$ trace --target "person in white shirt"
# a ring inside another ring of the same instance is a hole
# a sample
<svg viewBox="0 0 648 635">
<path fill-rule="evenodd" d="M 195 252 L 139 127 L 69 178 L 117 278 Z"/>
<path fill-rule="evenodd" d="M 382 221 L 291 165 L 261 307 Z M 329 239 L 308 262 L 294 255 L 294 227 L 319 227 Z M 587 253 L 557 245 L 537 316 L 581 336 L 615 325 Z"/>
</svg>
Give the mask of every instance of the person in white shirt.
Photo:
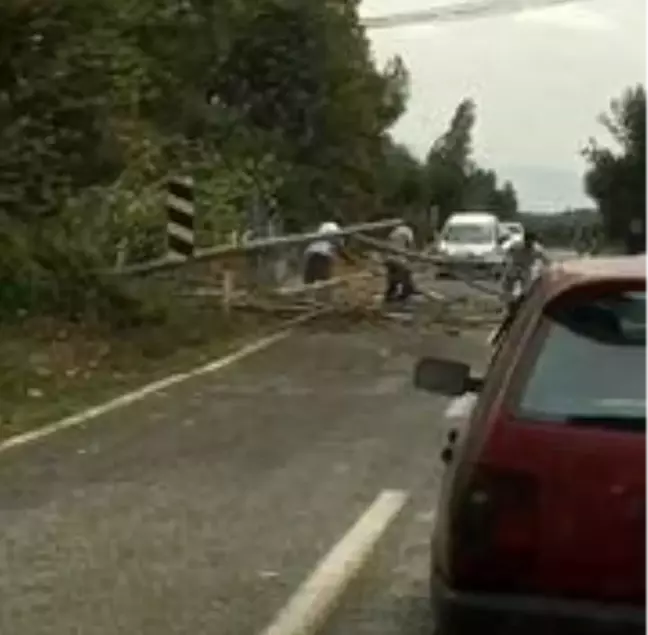
<svg viewBox="0 0 648 635">
<path fill-rule="evenodd" d="M 388 253 L 385 259 L 386 275 L 386 287 L 384 297 L 385 304 L 397 301 L 405 301 L 416 292 L 408 262 L 404 256 L 394 253 Z M 415 246 L 415 239 L 413 231 L 407 224 L 401 224 L 394 228 L 389 235 L 388 242 L 393 247 L 403 250 L 412 250 Z"/>
<path fill-rule="evenodd" d="M 341 227 L 337 222 L 329 221 L 321 224 L 316 232 L 322 237 L 309 244 L 304 253 L 305 258 L 303 278 L 305 284 L 311 284 L 318 281 L 327 280 L 331 278 L 335 256 L 341 248 L 341 240 L 335 236 L 335 233 L 340 231 Z"/>
<path fill-rule="evenodd" d="M 533 232 L 527 232 L 523 240 L 513 244 L 506 255 L 505 268 L 502 283 L 504 294 L 511 301 L 515 299 L 514 289 L 519 286 L 524 293 L 541 271 L 543 266 L 549 262 L 549 258 Z"/>
<path fill-rule="evenodd" d="M 510 328 L 526 297 L 532 288 L 534 282 L 538 279 L 545 267 L 549 265 L 550 259 L 547 253 L 538 241 L 534 233 L 528 231 L 524 240 L 515 246 L 508 254 L 503 283 L 504 298 L 506 305 L 504 318 L 497 330 L 489 337 L 490 344 L 496 349 Z"/>
</svg>

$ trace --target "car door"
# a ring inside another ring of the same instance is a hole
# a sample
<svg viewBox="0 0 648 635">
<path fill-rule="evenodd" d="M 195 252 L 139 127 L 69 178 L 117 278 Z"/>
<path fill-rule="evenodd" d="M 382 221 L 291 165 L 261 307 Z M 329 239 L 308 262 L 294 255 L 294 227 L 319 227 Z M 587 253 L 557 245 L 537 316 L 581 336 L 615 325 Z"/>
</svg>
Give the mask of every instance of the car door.
<svg viewBox="0 0 648 635">
<path fill-rule="evenodd" d="M 475 394 L 472 407 L 463 418 L 445 422 L 447 433 L 456 432 L 456 440 L 450 444 L 453 449 L 453 457 L 444 470 L 437 509 L 433 551 L 434 566 L 443 571 L 448 569 L 448 542 L 450 535 L 449 524 L 457 488 L 461 487 L 468 474 L 470 463 L 487 432 L 487 419 L 496 402 L 502 398 L 504 381 L 515 360 L 518 353 L 524 345 L 532 329 L 533 324 L 539 316 L 542 303 L 542 289 L 539 280 L 530 291 L 528 296 L 521 303 L 507 331 L 489 363 L 484 375 L 483 387 L 479 394 Z"/>
<path fill-rule="evenodd" d="M 520 374 L 519 395 L 510 397 L 511 422 L 504 437 L 517 448 L 508 459 L 510 464 L 533 475 L 539 493 L 541 537 L 538 546 L 537 570 L 534 574 L 536 588 L 555 593 L 611 601 L 644 603 L 646 542 L 645 475 L 645 291 L 608 291 L 605 296 L 594 290 L 561 301 L 558 308 L 548 311 L 534 336 L 532 359 Z M 633 304 L 638 307 L 629 319 L 628 314 Z M 531 446 L 534 452 L 523 452 Z"/>
</svg>

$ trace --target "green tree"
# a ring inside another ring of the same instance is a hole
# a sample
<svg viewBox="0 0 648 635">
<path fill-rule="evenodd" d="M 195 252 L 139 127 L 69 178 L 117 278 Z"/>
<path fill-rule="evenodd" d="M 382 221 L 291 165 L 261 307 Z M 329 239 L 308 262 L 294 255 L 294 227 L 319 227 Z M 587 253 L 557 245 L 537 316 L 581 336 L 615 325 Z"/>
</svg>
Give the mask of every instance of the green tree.
<svg viewBox="0 0 648 635">
<path fill-rule="evenodd" d="M 518 207 L 517 194 L 513 185 L 510 181 L 505 181 L 503 185 L 499 186 L 497 174 L 494 170 L 486 169 L 475 166 L 468 176 L 464 198 L 464 205 L 466 209 L 490 211 L 494 213 L 503 220 L 514 218 L 517 212 Z"/>
<path fill-rule="evenodd" d="M 549 213 L 531 213 L 519 214 L 518 218 L 528 231 L 532 231 L 538 235 L 542 243 L 548 246 L 557 246 L 574 248 L 581 235 L 598 236 L 600 228 L 600 216 L 596 210 L 588 209 L 568 209 Z"/>
<path fill-rule="evenodd" d="M 452 118 L 447 132 L 434 142 L 428 154 L 425 170 L 425 180 L 429 203 L 439 208 L 441 223 L 452 212 L 464 209 L 487 210 L 495 213 L 502 218 L 510 218 L 516 215 L 518 205 L 516 192 L 513 184 L 507 181 L 500 188 L 496 171 L 478 166 L 472 158 L 473 131 L 476 120 L 476 105 L 471 99 L 464 99 L 458 106 Z"/>
<path fill-rule="evenodd" d="M 511 219 L 515 218 L 518 212 L 518 200 L 517 193 L 513 184 L 509 181 L 505 181 L 502 187 L 498 189 L 494 192 L 493 205 L 492 209 L 495 211 L 502 220 Z"/>
<path fill-rule="evenodd" d="M 447 132 L 434 142 L 426 158 L 426 182 L 429 204 L 439 208 L 439 219 L 442 223 L 450 213 L 462 207 L 472 148 L 472 131 L 475 121 L 475 106 L 473 100 L 467 99 L 459 104 L 452 118 Z"/>
<path fill-rule="evenodd" d="M 470 99 L 465 99 L 459 104 L 452 118 L 447 132 L 434 142 L 428 154 L 426 161 L 426 182 L 429 204 L 439 208 L 439 222 L 443 222 L 453 211 L 462 209 L 469 171 L 471 170 L 472 133 L 476 118 L 474 102 Z"/>
<path fill-rule="evenodd" d="M 482 210 L 488 210 L 492 209 L 494 202 L 494 198 L 497 192 L 497 176 L 493 170 L 484 169 L 477 166 L 468 174 L 464 196 L 464 204 L 467 209 Z"/>
<path fill-rule="evenodd" d="M 456 165 L 465 173 L 469 170 L 472 151 L 472 136 L 476 118 L 476 105 L 472 99 L 463 99 L 456 108 L 447 131 L 444 135 L 434 143 L 431 153 L 450 163 Z"/>
<path fill-rule="evenodd" d="M 118 58 L 102 63 L 99 59 L 113 42 L 115 31 L 115 17 L 100 4 L 94 4 L 82 11 L 73 2 L 51 3 L 12 0 L 0 6 L 0 125 L 3 131 L 3 143 L 0 149 L 0 186 L 2 210 L 16 220 L 28 222 L 38 216 L 58 210 L 70 194 L 80 188 L 115 179 L 123 166 L 122 148 L 111 132 L 111 100 L 115 89 L 111 76 L 113 71 L 124 74 L 126 69 L 119 67 Z"/>
<path fill-rule="evenodd" d="M 385 205 L 396 213 L 404 208 L 413 207 L 421 207 L 426 204 L 425 195 L 423 165 L 410 151 L 406 146 L 395 142 L 389 137 L 385 137 L 382 164 L 377 171 L 380 182 L 379 186 Z"/>
<path fill-rule="evenodd" d="M 398 162 L 384 149 L 389 129 L 403 112 L 408 98 L 408 74 L 401 59 L 395 57 L 382 69 L 376 69 L 358 14 L 358 0 L 313 2 L 294 0 L 128 0 L 6 0 L 0 4 L 0 124 L 4 131 L 0 152 L 0 243 L 18 246 L 2 252 L 0 275 L 3 284 L 38 261 L 38 253 L 50 254 L 34 276 L 24 275 L 20 285 L 44 274 L 53 283 L 72 272 L 71 258 L 86 270 L 111 264 L 117 242 L 127 238 L 136 244 L 132 251 L 143 259 L 158 255 L 164 233 L 163 184 L 170 173 L 189 172 L 196 178 L 202 243 L 217 240 L 219 231 L 244 223 L 246 210 L 255 199 L 302 227 L 334 212 L 351 219 L 371 215 L 390 201 L 415 199 L 415 166 L 408 164 L 386 184 L 386 166 Z M 66 263 L 56 270 L 54 253 Z"/>
<path fill-rule="evenodd" d="M 375 183 L 373 169 L 381 152 L 383 134 L 403 112 L 407 95 L 407 74 L 400 59 L 392 60 L 382 72 L 377 71 L 372 62 L 368 45 L 359 23 L 356 3 L 307 3 L 284 0 L 263 0 L 234 40 L 228 53 L 213 79 L 213 91 L 224 104 L 240 113 L 247 124 L 274 136 L 283 158 L 294 166 L 280 191 L 284 209 L 294 209 L 303 219 L 328 213 L 343 202 L 349 207 L 356 193 L 370 193 Z"/>
<path fill-rule="evenodd" d="M 617 147 L 613 149 L 601 146 L 593 139 L 583 153 L 589 167 L 585 175 L 585 190 L 596 203 L 601 214 L 607 236 L 613 241 L 621 241 L 628 245 L 632 240 L 631 230 L 633 223 L 639 225 L 641 234 L 645 237 L 646 180 L 646 99 L 645 90 L 642 85 L 626 89 L 621 97 L 612 101 L 609 113 L 602 116 L 600 120 L 615 141 Z"/>
</svg>

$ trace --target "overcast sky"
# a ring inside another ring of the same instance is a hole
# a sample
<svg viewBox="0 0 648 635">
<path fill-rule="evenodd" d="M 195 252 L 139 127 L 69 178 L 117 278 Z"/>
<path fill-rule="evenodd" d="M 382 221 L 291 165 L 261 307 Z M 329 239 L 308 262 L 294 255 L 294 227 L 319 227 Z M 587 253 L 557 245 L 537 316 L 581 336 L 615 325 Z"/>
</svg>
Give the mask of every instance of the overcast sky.
<svg viewBox="0 0 648 635">
<path fill-rule="evenodd" d="M 411 98 L 408 111 L 394 129 L 394 137 L 408 145 L 416 154 L 423 156 L 432 141 L 444 131 L 459 100 L 470 95 L 476 102 L 478 119 L 474 139 L 476 160 L 515 182 L 524 209 L 540 211 L 592 203 L 582 193 L 583 162 L 578 152 L 591 136 L 606 139 L 596 118 L 626 86 L 645 81 L 646 0 L 577 0 L 573 3 L 551 8 L 527 10 L 514 15 L 369 31 L 377 61 L 381 63 L 396 53 L 402 56 L 411 74 Z M 361 12 L 365 17 L 451 4 L 455 0 L 363 0 Z"/>
</svg>

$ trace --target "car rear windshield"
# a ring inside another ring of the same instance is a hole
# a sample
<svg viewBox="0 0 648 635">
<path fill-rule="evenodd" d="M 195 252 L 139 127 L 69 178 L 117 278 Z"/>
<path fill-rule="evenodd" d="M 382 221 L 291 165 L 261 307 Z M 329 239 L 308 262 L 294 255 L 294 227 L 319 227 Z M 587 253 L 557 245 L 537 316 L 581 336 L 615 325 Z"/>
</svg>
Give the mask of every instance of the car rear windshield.
<svg viewBox="0 0 648 635">
<path fill-rule="evenodd" d="M 448 225 L 443 232 L 442 239 L 450 243 L 469 244 L 486 244 L 492 242 L 495 236 L 495 228 L 487 224 L 456 224 L 454 225 Z"/>
<path fill-rule="evenodd" d="M 525 419 L 587 426 L 608 427 L 645 433 L 646 403 L 646 306 L 645 292 L 625 292 L 602 295 L 584 300 L 562 302 L 548 310 L 546 317 L 546 337 L 524 386 L 519 404 L 519 415 Z"/>
</svg>

